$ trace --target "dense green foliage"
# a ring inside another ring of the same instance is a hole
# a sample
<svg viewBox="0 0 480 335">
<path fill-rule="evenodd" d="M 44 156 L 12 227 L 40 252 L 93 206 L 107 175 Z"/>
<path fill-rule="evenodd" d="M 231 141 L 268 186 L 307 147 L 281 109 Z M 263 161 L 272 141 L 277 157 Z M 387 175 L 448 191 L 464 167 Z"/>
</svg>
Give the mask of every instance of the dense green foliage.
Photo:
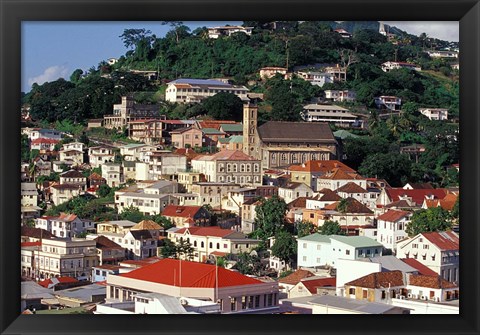
<svg viewBox="0 0 480 335">
<path fill-rule="evenodd" d="M 287 264 L 290 264 L 295 257 L 297 253 L 297 240 L 293 235 L 286 231 L 280 230 L 275 237 L 275 241 L 271 248 L 272 255 L 278 258 L 283 261 Z"/>
<path fill-rule="evenodd" d="M 452 219 L 451 214 L 440 207 L 431 207 L 433 208 L 423 209 L 419 210 L 413 213 L 410 223 L 406 225 L 406 233 L 411 237 L 416 235 L 420 233 L 429 232 L 433 232 L 451 230 L 452 226 Z"/>
<path fill-rule="evenodd" d="M 323 235 L 344 235 L 344 233 L 341 229 L 340 224 L 336 221 L 325 221 L 323 225 L 318 229 L 318 233 L 322 234 Z"/>
<path fill-rule="evenodd" d="M 263 198 L 260 200 L 261 204 L 255 207 L 256 215 L 255 222 L 256 230 L 252 233 L 252 237 L 262 240 L 264 248 L 269 237 L 274 237 L 281 230 L 286 230 L 286 225 L 285 216 L 287 209 L 285 201 L 277 196 L 274 196 L 268 199 Z"/>
</svg>

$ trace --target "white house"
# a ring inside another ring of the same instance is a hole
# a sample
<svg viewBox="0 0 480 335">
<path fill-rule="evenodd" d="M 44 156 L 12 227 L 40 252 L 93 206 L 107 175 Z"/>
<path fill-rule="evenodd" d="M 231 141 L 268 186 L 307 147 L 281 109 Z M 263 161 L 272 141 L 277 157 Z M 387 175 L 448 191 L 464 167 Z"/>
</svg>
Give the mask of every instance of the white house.
<svg viewBox="0 0 480 335">
<path fill-rule="evenodd" d="M 38 129 L 32 129 L 29 134 L 29 137 L 31 141 L 41 138 L 51 139 L 60 141 L 62 138 L 62 133 L 59 131 L 52 129 L 40 129 L 36 128 Z"/>
<path fill-rule="evenodd" d="M 394 62 L 388 61 L 384 63 L 381 66 L 382 71 L 387 72 L 388 72 L 395 69 L 407 69 L 412 70 L 419 71 L 422 69 L 421 68 L 414 64 L 403 62 Z"/>
<path fill-rule="evenodd" d="M 357 173 L 355 172 L 348 172 L 340 168 L 336 168 L 331 171 L 317 178 L 317 189 L 320 190 L 325 188 L 333 191 L 347 184 L 348 183 L 352 182 L 365 189 L 366 189 L 367 185 L 367 180 Z"/>
<path fill-rule="evenodd" d="M 386 109 L 392 111 L 399 111 L 402 103 L 401 98 L 394 96 L 379 96 L 374 99 L 374 102 L 379 109 Z"/>
<path fill-rule="evenodd" d="M 310 187 L 303 183 L 291 182 L 278 188 L 278 196 L 283 199 L 287 204 L 296 199 L 300 197 L 309 197 L 313 196 L 313 191 Z"/>
<path fill-rule="evenodd" d="M 51 201 L 57 206 L 79 195 L 84 193 L 81 185 L 69 184 L 58 184 L 50 186 L 51 196 Z"/>
<path fill-rule="evenodd" d="M 324 84 L 329 83 L 333 83 L 334 81 L 334 76 L 333 74 L 317 72 L 303 71 L 299 71 L 295 73 L 300 77 L 309 82 L 313 85 L 316 85 L 322 87 Z"/>
<path fill-rule="evenodd" d="M 431 120 L 447 120 L 448 118 L 448 109 L 446 108 L 421 108 L 420 107 L 419 112 L 427 117 Z"/>
<path fill-rule="evenodd" d="M 102 176 L 110 187 L 116 187 L 123 183 L 124 183 L 123 167 L 122 164 L 116 163 L 105 163 L 101 165 L 102 171 Z"/>
<path fill-rule="evenodd" d="M 237 95 L 242 100 L 248 100 L 247 93 L 250 91 L 244 86 L 232 85 L 218 80 L 206 79 L 191 79 L 186 78 L 174 80 L 168 83 L 166 90 L 165 100 L 171 102 L 186 103 L 195 102 L 199 102 L 205 98 L 213 96 L 218 93 L 229 93 Z"/>
<path fill-rule="evenodd" d="M 351 259 L 351 260 L 368 257 L 382 256 L 382 245 L 371 238 L 360 236 L 345 236 L 335 235 L 327 236 L 316 233 L 298 239 L 297 253 L 298 257 L 298 267 L 315 268 L 315 267 L 328 266 L 336 267 L 336 263 L 338 259 Z"/>
<path fill-rule="evenodd" d="M 250 36 L 254 27 L 232 26 L 218 26 L 216 27 L 209 27 L 208 30 L 208 37 L 214 39 L 216 39 L 222 36 L 231 36 L 232 34 L 240 32 Z"/>
<path fill-rule="evenodd" d="M 335 101 L 346 102 L 354 102 L 356 99 L 356 93 L 355 91 L 347 90 L 325 90 L 325 98 L 328 99 Z"/>
<path fill-rule="evenodd" d="M 357 120 L 357 116 L 350 113 L 348 109 L 334 105 L 307 104 L 303 107 L 303 111 L 301 113 L 303 120 L 310 122 L 327 122 L 332 123 L 336 125 L 344 127 L 348 127 L 354 124 Z"/>
<path fill-rule="evenodd" d="M 422 233 L 406 240 L 402 241 L 397 244 L 397 257 L 402 258 L 413 258 L 437 273 L 443 278 L 454 283 L 459 282 L 459 238 L 457 234 L 452 231 L 446 232 L 434 232 Z"/>
<path fill-rule="evenodd" d="M 385 213 L 377 217 L 377 241 L 381 243 L 385 248 L 390 249 L 395 253 L 397 242 L 402 240 L 408 237 L 408 236 L 405 230 L 407 225 L 410 221 L 411 217 L 413 213 L 407 211 L 397 210 L 390 210 Z"/>
<path fill-rule="evenodd" d="M 113 162 L 114 160 L 115 155 L 112 147 L 102 146 L 98 146 L 94 147 L 88 147 L 89 164 L 94 168 L 98 167 L 107 162 Z"/>
<path fill-rule="evenodd" d="M 21 206 L 25 207 L 36 206 L 38 205 L 38 200 L 39 196 L 36 185 L 35 183 L 21 183 Z"/>
</svg>

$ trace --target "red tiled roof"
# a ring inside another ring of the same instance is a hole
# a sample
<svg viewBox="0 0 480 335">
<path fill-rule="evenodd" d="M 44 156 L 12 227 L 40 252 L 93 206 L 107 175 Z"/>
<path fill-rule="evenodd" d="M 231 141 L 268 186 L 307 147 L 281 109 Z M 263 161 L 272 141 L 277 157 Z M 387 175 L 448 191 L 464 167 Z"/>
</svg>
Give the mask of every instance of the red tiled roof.
<svg viewBox="0 0 480 335">
<path fill-rule="evenodd" d="M 64 277 L 60 277 L 52 278 L 41 281 L 40 281 L 37 283 L 43 287 L 48 288 L 52 286 L 50 285 L 55 285 L 61 283 L 74 283 L 78 282 L 78 280 L 74 278 L 66 276 Z M 58 280 L 58 283 L 55 283 L 51 280 L 54 279 Z"/>
<path fill-rule="evenodd" d="M 187 261 L 182 261 L 168 258 L 121 275 L 123 277 L 173 286 L 182 287 L 208 288 L 238 286 L 259 284 L 263 282 L 256 279 L 248 277 L 237 272 L 218 267 L 216 272 L 216 266 L 202 263 Z M 218 277 L 218 285 L 216 282 L 216 277 Z"/>
<path fill-rule="evenodd" d="M 288 208 L 306 208 L 306 200 L 311 198 L 305 197 L 300 197 L 296 199 L 287 204 Z M 253 200 L 255 200 L 254 198 Z"/>
<path fill-rule="evenodd" d="M 346 198 L 347 201 L 346 214 L 354 213 L 373 214 L 373 211 L 372 211 L 366 206 L 355 199 L 350 197 L 351 198 Z M 338 211 L 337 207 L 340 203 L 340 201 L 335 202 L 324 207 L 324 209 L 329 210 L 333 210 Z"/>
<path fill-rule="evenodd" d="M 346 180 L 365 179 L 362 176 L 354 172 L 347 172 L 344 170 L 340 168 L 335 168 L 337 169 L 333 169 L 330 173 L 328 173 L 320 178 L 322 179 L 339 180 Z"/>
<path fill-rule="evenodd" d="M 400 197 L 403 196 L 411 197 L 414 202 L 418 205 L 421 206 L 425 200 L 426 196 L 433 196 L 438 199 L 443 199 L 447 195 L 448 191 L 445 189 L 420 189 L 406 190 L 402 188 L 386 188 L 385 190 L 388 196 L 392 201 L 396 201 L 400 200 Z"/>
<path fill-rule="evenodd" d="M 326 173 L 331 171 L 337 168 L 347 172 L 355 172 L 355 170 L 349 167 L 343 163 L 337 160 L 328 160 L 324 161 L 320 160 L 311 160 L 299 165 L 291 165 L 289 168 L 290 171 L 309 172 L 321 172 Z"/>
<path fill-rule="evenodd" d="M 194 217 L 197 213 L 200 210 L 201 206 L 185 206 L 169 205 L 163 210 L 162 214 L 163 216 L 178 217 L 183 217 L 185 218 L 190 217 Z"/>
<path fill-rule="evenodd" d="M 368 191 L 360 186 L 353 182 L 348 182 L 348 183 L 340 187 L 336 190 L 336 192 L 353 193 L 368 193 Z"/>
<path fill-rule="evenodd" d="M 317 288 L 322 287 L 336 287 L 336 277 L 331 277 L 329 278 L 309 279 L 305 280 L 301 280 L 301 282 L 307 289 L 307 290 L 313 294 L 317 294 Z"/>
<path fill-rule="evenodd" d="M 453 283 L 446 280 L 437 275 L 433 276 L 417 275 L 413 275 L 413 274 L 409 276 L 409 285 L 421 287 L 438 289 L 447 288 L 454 288 L 459 287 Z"/>
<path fill-rule="evenodd" d="M 76 219 L 77 219 L 77 215 L 68 213 L 63 213 L 63 211 L 57 219 L 56 217 L 56 219 L 68 222 L 70 222 Z"/>
<path fill-rule="evenodd" d="M 100 249 L 123 249 L 122 247 L 113 241 L 102 235 L 101 235 L 94 239 L 96 242 L 96 247 Z"/>
<path fill-rule="evenodd" d="M 410 214 L 410 212 L 397 210 L 390 210 L 376 218 L 378 219 L 376 220 L 381 220 L 389 222 L 395 222 L 401 219 Z"/>
<path fill-rule="evenodd" d="M 45 138 L 39 138 L 32 141 L 31 140 L 31 144 L 40 144 L 44 143 L 49 144 L 56 144 L 60 141 L 58 140 L 51 139 Z"/>
<path fill-rule="evenodd" d="M 319 195 L 316 196 L 316 200 L 325 201 L 338 201 L 342 199 L 338 194 L 331 190 L 326 188 L 319 190 Z"/>
<path fill-rule="evenodd" d="M 452 193 L 448 193 L 444 198 L 439 200 L 438 199 L 432 200 L 425 199 L 425 204 L 427 208 L 437 207 L 441 207 L 445 210 L 449 211 L 452 210 L 457 200 L 458 196 Z"/>
<path fill-rule="evenodd" d="M 95 172 L 93 173 L 89 176 L 89 179 L 95 180 L 99 180 L 104 179 L 103 177 Z"/>
<path fill-rule="evenodd" d="M 220 129 L 221 124 L 236 124 L 237 122 L 230 120 L 209 120 L 207 121 L 202 121 L 198 122 L 200 128 L 214 128 L 218 130 Z"/>
<path fill-rule="evenodd" d="M 216 160 L 235 161 L 249 161 L 256 160 L 255 158 L 246 154 L 242 151 L 238 150 L 224 150 L 222 151 L 217 153 L 211 156 L 211 160 L 218 161 Z"/>
<path fill-rule="evenodd" d="M 383 288 L 404 286 L 405 284 L 403 274 L 401 271 L 395 270 L 397 271 L 385 272 L 378 272 L 370 274 L 344 284 L 350 286 L 355 286 L 365 288 L 378 289 Z"/>
<path fill-rule="evenodd" d="M 198 236 L 208 236 L 225 237 L 233 233 L 235 233 L 235 231 L 228 229 L 223 229 L 217 226 L 212 226 L 214 227 L 194 227 L 184 228 L 180 229 L 175 232 L 177 234 L 183 234 L 187 232 L 188 231 L 191 235 Z"/>
<path fill-rule="evenodd" d="M 300 269 L 283 278 L 279 279 L 279 282 L 282 283 L 286 284 L 295 285 L 301 281 L 302 279 L 311 277 L 315 276 L 313 273 L 307 270 Z"/>
<path fill-rule="evenodd" d="M 432 243 L 442 250 L 459 250 L 459 238 L 457 234 L 452 231 L 448 231 L 446 232 L 434 232 L 422 233 L 423 237 L 424 237 Z"/>
<path fill-rule="evenodd" d="M 405 258 L 400 260 L 404 261 L 403 262 L 414 268 L 419 271 L 419 273 L 422 275 L 431 276 L 435 276 L 439 275 L 437 273 L 421 263 L 417 260 L 413 258 Z"/>
</svg>

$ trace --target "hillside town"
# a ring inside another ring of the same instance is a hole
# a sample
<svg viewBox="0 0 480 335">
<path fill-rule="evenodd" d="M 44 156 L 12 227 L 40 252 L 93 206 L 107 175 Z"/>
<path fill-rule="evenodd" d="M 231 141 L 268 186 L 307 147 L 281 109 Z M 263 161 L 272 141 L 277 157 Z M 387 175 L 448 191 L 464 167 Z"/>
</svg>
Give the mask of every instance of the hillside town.
<svg viewBox="0 0 480 335">
<path fill-rule="evenodd" d="M 94 95 L 69 96 L 69 105 L 63 105 L 58 95 L 47 113 L 40 93 L 43 85 L 34 88 L 22 107 L 21 234 L 22 314 L 459 314 L 459 226 L 458 102 L 450 91 L 432 91 L 431 81 L 440 80 L 449 88 L 458 85 L 458 48 L 435 47 L 425 36 L 422 61 L 403 56 L 414 38 L 393 33 L 380 21 L 378 31 L 330 29 L 320 32 L 345 47 L 338 52 L 338 62 L 312 63 L 295 55 L 296 36 L 279 41 L 286 49 L 286 64 L 279 61 L 261 65 L 245 80 L 213 71 L 214 76 L 166 76 L 158 69 L 136 69 L 122 74 L 120 87 L 111 101 L 102 96 L 104 105 L 89 104 L 88 113 L 79 107 Z M 241 26 L 209 27 L 198 33 L 204 43 L 252 43 L 256 35 L 276 36 L 277 30 L 300 29 L 306 22 L 292 28 L 288 22 L 274 22 L 267 27 L 251 21 Z M 72 91 L 93 80 L 114 84 L 122 65 L 140 54 L 141 42 L 130 56 L 101 63 L 98 70 L 70 77 Z M 378 44 L 378 62 L 367 61 L 354 38 L 363 33 Z M 373 88 L 374 84 L 362 79 L 363 73 L 413 85 Z M 170 37 L 173 44 L 198 37 L 183 35 L 176 25 Z M 419 96 L 423 94 L 435 96 L 429 103 Z M 73 106 L 76 114 L 59 114 Z M 135 86 L 137 82 L 146 83 L 145 90 Z M 379 47 L 388 44 L 388 54 Z M 150 85 L 161 88 L 153 93 Z M 347 49 L 350 42 L 358 49 Z"/>
</svg>

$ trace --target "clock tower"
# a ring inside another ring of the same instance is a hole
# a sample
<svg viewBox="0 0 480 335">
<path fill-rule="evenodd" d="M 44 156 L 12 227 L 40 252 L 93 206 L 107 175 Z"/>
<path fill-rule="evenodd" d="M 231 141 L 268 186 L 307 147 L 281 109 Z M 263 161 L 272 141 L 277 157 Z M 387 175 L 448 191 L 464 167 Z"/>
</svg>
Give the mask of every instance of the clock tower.
<svg viewBox="0 0 480 335">
<path fill-rule="evenodd" d="M 248 155 L 255 157 L 257 156 L 258 150 L 256 141 L 256 137 L 257 119 L 258 109 L 257 105 L 250 103 L 245 103 L 243 109 L 243 152 Z"/>
</svg>

